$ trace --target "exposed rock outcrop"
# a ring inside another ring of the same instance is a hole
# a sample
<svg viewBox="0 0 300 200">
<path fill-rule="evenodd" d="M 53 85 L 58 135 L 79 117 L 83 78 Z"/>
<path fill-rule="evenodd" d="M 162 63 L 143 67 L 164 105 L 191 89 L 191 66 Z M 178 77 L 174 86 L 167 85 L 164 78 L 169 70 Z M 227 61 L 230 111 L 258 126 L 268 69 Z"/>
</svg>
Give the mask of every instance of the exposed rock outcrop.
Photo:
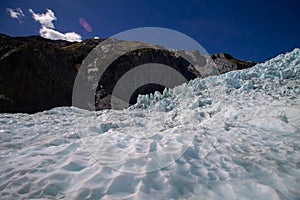
<svg viewBox="0 0 300 200">
<path fill-rule="evenodd" d="M 230 55 L 225 53 L 218 53 L 220 54 L 215 54 L 211 55 L 211 57 L 216 65 L 218 69 L 221 74 L 224 73 L 235 70 L 238 70 L 248 68 L 253 66 L 257 63 L 255 62 L 239 60 L 234 58 Z"/>
</svg>

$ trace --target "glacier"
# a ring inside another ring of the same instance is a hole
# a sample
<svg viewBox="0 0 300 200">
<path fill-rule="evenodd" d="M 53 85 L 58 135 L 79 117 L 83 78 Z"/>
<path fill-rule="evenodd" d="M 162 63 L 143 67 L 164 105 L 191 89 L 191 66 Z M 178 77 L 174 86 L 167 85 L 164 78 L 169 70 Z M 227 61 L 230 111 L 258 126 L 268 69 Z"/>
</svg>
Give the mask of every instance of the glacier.
<svg viewBox="0 0 300 200">
<path fill-rule="evenodd" d="M 125 110 L 108 110 L 92 112 L 72 107 L 61 107 L 34 114 L 0 114 L 0 190 L 1 198 L 8 199 L 178 199 L 299 199 L 300 195 L 300 55 L 300 48 L 279 56 L 251 68 L 202 79 L 197 79 L 160 93 L 139 96 L 137 104 Z"/>
</svg>

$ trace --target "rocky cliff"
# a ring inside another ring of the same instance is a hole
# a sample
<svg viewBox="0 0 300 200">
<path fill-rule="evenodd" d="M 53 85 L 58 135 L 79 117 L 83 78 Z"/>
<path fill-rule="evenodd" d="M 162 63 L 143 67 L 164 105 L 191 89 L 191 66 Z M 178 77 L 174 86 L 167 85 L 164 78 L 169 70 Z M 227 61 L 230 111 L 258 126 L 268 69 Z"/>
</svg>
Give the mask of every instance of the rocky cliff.
<svg viewBox="0 0 300 200">
<path fill-rule="evenodd" d="M 72 96 L 74 81 L 78 70 L 84 59 L 103 39 L 89 39 L 79 43 L 75 42 L 57 41 L 45 39 L 38 36 L 24 37 L 10 37 L 6 35 L 0 34 L 0 112 L 21 112 L 32 113 L 48 109 L 59 106 L 68 106 L 72 105 Z M 206 72 L 200 73 L 196 66 L 191 67 L 187 61 L 170 52 L 162 50 L 151 49 L 147 49 L 132 51 L 127 54 L 120 57 L 112 63 L 104 79 L 101 83 L 105 88 L 100 88 L 100 81 L 95 96 L 95 103 L 98 109 L 110 108 L 109 97 L 112 91 L 112 87 L 124 72 L 128 70 L 133 66 L 137 66 L 144 63 L 153 62 L 157 62 L 172 66 L 183 74 L 189 80 L 198 77 L 204 77 L 216 72 Z M 227 54 L 216 54 L 211 56 L 212 60 L 216 63 L 217 73 L 224 73 L 233 70 L 241 69 L 253 66 L 256 63 L 238 60 Z M 161 90 L 162 88 L 150 86 L 146 88 L 141 88 L 140 91 L 136 91 L 134 94 L 151 92 L 155 89 Z M 185 55 L 191 55 L 194 53 L 188 53 Z M 134 99 L 130 103 L 134 103 Z"/>
</svg>

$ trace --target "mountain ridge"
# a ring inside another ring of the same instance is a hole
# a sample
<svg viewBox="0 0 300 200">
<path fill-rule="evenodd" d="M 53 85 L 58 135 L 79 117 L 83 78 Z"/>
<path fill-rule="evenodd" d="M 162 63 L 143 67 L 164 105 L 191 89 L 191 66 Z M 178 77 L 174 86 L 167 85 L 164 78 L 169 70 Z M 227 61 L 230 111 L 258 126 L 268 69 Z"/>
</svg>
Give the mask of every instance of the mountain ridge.
<svg viewBox="0 0 300 200">
<path fill-rule="evenodd" d="M 0 34 L 0 112 L 5 112 L 14 113 L 19 112 L 32 113 L 49 109 L 60 106 L 72 106 L 72 94 L 74 82 L 78 70 L 86 56 L 101 42 L 106 40 L 102 38 L 96 39 L 88 39 L 81 42 L 70 42 L 62 40 L 51 40 L 43 38 L 39 36 L 17 37 L 11 37 L 4 34 Z M 236 59 L 229 54 L 221 53 L 211 55 L 212 60 L 216 63 L 217 70 L 220 74 L 235 70 L 247 68 L 257 64 L 253 62 L 244 61 Z M 166 60 L 166 55 L 153 51 L 151 54 L 151 59 L 147 56 L 143 56 L 150 62 L 154 62 L 158 60 Z M 135 57 L 126 56 L 125 63 L 137 64 Z M 110 105 L 100 105 L 99 108 L 102 109 L 110 108 Z M 177 68 L 181 66 L 181 62 L 174 63 Z M 118 74 L 118 70 L 110 73 Z M 195 76 L 200 77 L 194 71 Z M 124 64 L 124 58 L 123 62 L 118 64 Z M 215 74 L 206 74 L 206 76 Z"/>
</svg>

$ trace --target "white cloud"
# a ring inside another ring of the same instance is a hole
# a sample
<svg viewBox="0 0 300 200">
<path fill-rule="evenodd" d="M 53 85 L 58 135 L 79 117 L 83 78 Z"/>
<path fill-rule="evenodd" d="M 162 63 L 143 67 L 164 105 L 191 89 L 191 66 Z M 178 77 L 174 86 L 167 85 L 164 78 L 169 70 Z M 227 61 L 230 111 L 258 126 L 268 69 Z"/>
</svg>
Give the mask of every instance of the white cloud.
<svg viewBox="0 0 300 200">
<path fill-rule="evenodd" d="M 45 27 L 42 27 L 40 30 L 40 34 L 42 37 L 54 40 L 66 40 L 72 42 L 77 41 L 81 41 L 81 36 L 78 34 L 74 32 L 62 33 L 58 31 Z"/>
<path fill-rule="evenodd" d="M 21 22 L 21 18 L 25 16 L 22 10 L 20 9 L 22 8 L 10 9 L 12 8 L 7 8 L 8 13 L 10 17 L 16 19 L 20 21 L 18 22 Z"/>
<path fill-rule="evenodd" d="M 74 32 L 68 32 L 64 34 L 66 38 L 70 41 L 81 41 L 81 39 L 82 39 L 80 35 Z"/>
<path fill-rule="evenodd" d="M 82 39 L 80 35 L 74 32 L 72 32 L 62 33 L 54 29 L 55 28 L 53 23 L 51 23 L 55 20 L 57 20 L 53 11 L 49 9 L 47 9 L 47 12 L 42 14 L 36 13 L 31 9 L 29 9 L 30 14 L 31 13 L 34 20 L 39 22 L 41 25 L 40 31 L 39 31 L 41 36 L 48 39 L 57 40 L 66 40 L 72 42 L 76 41 L 80 42 L 81 40 Z"/>
<path fill-rule="evenodd" d="M 31 9 L 29 9 L 30 14 L 31 13 L 34 20 L 39 22 L 40 23 L 42 27 L 53 28 L 54 28 L 54 24 L 51 22 L 58 19 L 55 16 L 53 11 L 49 9 L 47 9 L 47 11 L 44 15 L 44 13 L 41 14 L 37 13 L 33 13 L 35 12 Z"/>
</svg>

